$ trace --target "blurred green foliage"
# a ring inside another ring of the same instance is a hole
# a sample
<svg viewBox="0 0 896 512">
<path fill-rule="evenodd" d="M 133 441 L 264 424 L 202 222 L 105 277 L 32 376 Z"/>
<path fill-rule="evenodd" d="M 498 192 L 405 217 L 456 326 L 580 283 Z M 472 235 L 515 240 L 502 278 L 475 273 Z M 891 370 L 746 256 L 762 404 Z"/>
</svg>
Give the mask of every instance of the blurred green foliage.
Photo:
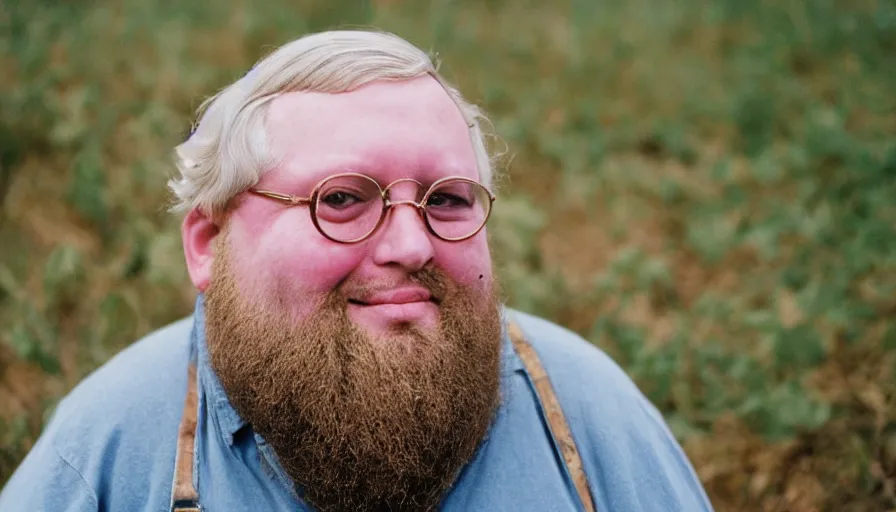
<svg viewBox="0 0 896 512">
<path fill-rule="evenodd" d="M 38 435 L 55 402 L 86 374 L 136 338 L 191 311 L 193 294 L 183 268 L 177 219 L 166 213 L 165 179 L 174 173 L 169 151 L 187 132 L 200 100 L 241 75 L 260 55 L 306 32 L 339 26 L 377 26 L 439 53 L 443 72 L 489 112 L 512 157 L 489 230 L 509 304 L 568 325 L 614 356 L 662 411 L 683 442 L 718 510 L 891 510 L 896 508 L 896 197 L 896 6 L 892 0 L 738 1 L 527 1 L 240 1 L 96 0 L 89 2 L 5 2 L 0 15 L 0 472 L 3 482 Z"/>
</svg>

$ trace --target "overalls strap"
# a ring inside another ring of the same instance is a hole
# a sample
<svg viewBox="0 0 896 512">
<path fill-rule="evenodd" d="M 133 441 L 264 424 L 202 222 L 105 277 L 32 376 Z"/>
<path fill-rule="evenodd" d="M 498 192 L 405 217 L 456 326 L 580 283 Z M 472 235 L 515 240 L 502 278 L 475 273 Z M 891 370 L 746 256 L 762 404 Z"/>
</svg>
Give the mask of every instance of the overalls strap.
<svg viewBox="0 0 896 512">
<path fill-rule="evenodd" d="M 522 330 L 515 322 L 511 321 L 508 327 L 510 337 L 514 347 L 527 371 L 531 379 L 552 434 L 560 450 L 581 502 L 586 512 L 597 512 L 595 507 L 581 457 L 552 385 L 537 353 L 526 338 Z"/>
<path fill-rule="evenodd" d="M 188 368 L 187 391 L 182 418 L 178 431 L 177 448 L 175 462 L 175 469 L 172 485 L 171 512 L 201 512 L 198 493 L 193 484 L 194 452 L 197 421 L 198 405 L 196 370 L 195 362 L 191 361 Z"/>
</svg>

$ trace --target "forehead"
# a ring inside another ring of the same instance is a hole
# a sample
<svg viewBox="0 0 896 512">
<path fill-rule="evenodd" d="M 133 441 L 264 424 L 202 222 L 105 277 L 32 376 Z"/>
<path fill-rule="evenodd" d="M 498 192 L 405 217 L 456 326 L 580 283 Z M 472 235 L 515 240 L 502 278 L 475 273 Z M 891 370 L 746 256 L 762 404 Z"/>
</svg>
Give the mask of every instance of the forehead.
<svg viewBox="0 0 896 512">
<path fill-rule="evenodd" d="M 468 126 L 455 103 L 435 79 L 427 75 L 407 81 L 375 82 L 348 93 L 333 94 L 310 92 L 287 93 L 272 102 L 265 122 L 269 147 L 279 164 L 261 180 L 267 185 L 301 186 L 340 172 L 361 172 L 383 182 L 412 177 L 423 183 L 454 174 L 478 180 L 478 172 Z"/>
</svg>

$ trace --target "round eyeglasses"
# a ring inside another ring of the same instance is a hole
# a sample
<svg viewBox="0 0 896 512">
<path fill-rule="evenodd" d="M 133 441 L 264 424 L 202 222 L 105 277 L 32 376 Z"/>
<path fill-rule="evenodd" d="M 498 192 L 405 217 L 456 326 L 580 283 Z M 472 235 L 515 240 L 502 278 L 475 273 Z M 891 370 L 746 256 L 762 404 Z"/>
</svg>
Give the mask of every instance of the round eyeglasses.
<svg viewBox="0 0 896 512">
<path fill-rule="evenodd" d="M 409 200 L 391 201 L 388 194 L 392 186 L 401 182 L 410 182 L 418 184 L 418 190 L 424 187 L 421 183 L 409 178 L 397 180 L 383 188 L 373 179 L 363 174 L 345 173 L 327 177 L 316 185 L 310 197 L 304 198 L 266 190 L 250 189 L 251 193 L 292 206 L 308 205 L 313 224 L 324 237 L 339 243 L 355 243 L 363 241 L 373 234 L 382 223 L 390 208 L 401 205 L 414 206 L 430 233 L 445 241 L 461 241 L 473 237 L 484 227 L 490 215 L 495 196 L 486 187 L 471 179 L 460 177 L 448 177 L 440 179 L 433 183 L 418 202 Z"/>
</svg>

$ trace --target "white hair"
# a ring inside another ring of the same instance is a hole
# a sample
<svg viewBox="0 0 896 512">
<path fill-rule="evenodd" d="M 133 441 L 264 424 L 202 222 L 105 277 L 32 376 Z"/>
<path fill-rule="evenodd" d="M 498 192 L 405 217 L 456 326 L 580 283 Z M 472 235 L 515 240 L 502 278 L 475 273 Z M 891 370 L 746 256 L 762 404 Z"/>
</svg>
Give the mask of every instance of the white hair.
<svg viewBox="0 0 896 512">
<path fill-rule="evenodd" d="M 398 36 L 377 31 L 339 30 L 308 35 L 286 44 L 258 62 L 246 75 L 202 103 L 198 110 L 198 119 L 190 138 L 174 149 L 179 177 L 167 183 L 176 198 L 173 210 L 189 210 L 197 208 L 204 213 L 214 215 L 221 213 L 233 197 L 256 184 L 264 173 L 276 165 L 276 160 L 269 154 L 265 129 L 265 116 L 271 101 L 281 94 L 297 91 L 332 93 L 348 92 L 378 80 L 406 80 L 429 74 L 439 82 L 458 107 L 468 125 L 481 183 L 491 186 L 493 178 L 493 162 L 489 155 L 481 122 L 489 123 L 479 108 L 465 100 L 460 93 L 439 75 L 436 64 L 426 53 Z"/>
</svg>

